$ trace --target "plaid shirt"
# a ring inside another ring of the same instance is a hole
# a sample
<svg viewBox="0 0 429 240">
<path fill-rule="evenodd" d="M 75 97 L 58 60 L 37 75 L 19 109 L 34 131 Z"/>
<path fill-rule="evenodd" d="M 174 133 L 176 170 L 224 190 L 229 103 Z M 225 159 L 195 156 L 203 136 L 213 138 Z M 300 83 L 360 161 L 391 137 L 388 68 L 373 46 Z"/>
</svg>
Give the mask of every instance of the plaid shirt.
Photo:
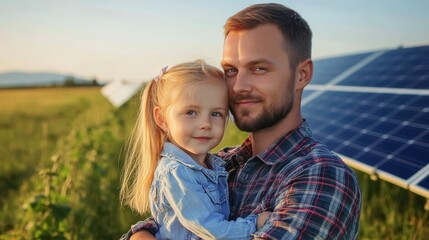
<svg viewBox="0 0 429 240">
<path fill-rule="evenodd" d="M 240 147 L 225 149 L 218 154 L 227 161 L 226 167 L 229 172 L 230 219 L 235 219 L 239 216 L 244 217 L 252 213 L 260 213 L 264 211 L 273 212 L 265 225 L 254 234 L 254 238 L 271 239 L 357 239 L 358 234 L 361 203 L 361 194 L 355 173 L 340 158 L 314 139 L 305 121 L 300 127 L 280 138 L 265 151 L 252 157 L 252 150 L 250 140 L 246 139 Z M 156 231 L 156 224 L 152 221 L 146 221 L 135 224 L 131 231 L 134 232 L 144 228 Z"/>
<path fill-rule="evenodd" d="M 356 174 L 340 158 L 314 139 L 305 121 L 300 127 L 280 138 L 265 151 L 253 157 L 249 138 L 238 148 L 226 149 L 218 154 L 228 163 L 226 167 L 230 173 L 229 178 L 230 202 L 231 207 L 230 219 L 246 216 L 252 213 L 259 213 L 265 211 L 272 211 L 271 215 L 264 227 L 254 234 L 254 238 L 273 239 L 357 239 L 361 202 L 361 195 Z"/>
</svg>

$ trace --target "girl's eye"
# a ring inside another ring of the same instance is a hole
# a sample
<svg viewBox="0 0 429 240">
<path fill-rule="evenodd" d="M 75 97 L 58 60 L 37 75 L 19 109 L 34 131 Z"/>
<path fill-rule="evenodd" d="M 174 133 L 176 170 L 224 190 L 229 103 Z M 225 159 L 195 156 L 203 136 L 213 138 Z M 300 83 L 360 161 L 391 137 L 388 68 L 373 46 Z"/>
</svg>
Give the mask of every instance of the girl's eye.
<svg viewBox="0 0 429 240">
<path fill-rule="evenodd" d="M 193 116 L 197 114 L 196 111 L 192 110 L 188 110 L 190 111 L 186 111 L 186 115 L 188 115 Z"/>
<path fill-rule="evenodd" d="M 214 117 L 223 117 L 223 114 L 219 112 L 213 112 L 212 115 Z"/>
</svg>

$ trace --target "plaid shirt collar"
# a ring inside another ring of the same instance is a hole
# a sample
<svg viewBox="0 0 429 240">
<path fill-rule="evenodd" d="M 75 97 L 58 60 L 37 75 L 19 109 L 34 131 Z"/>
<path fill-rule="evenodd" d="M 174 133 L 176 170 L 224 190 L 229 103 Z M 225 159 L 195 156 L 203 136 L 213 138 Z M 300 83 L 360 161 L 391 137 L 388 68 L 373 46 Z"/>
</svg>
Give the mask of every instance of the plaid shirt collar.
<svg viewBox="0 0 429 240">
<path fill-rule="evenodd" d="M 311 135 L 311 131 L 308 126 L 305 119 L 302 124 L 297 128 L 286 134 L 278 139 L 269 147 L 264 151 L 255 156 L 263 162 L 268 165 L 273 165 L 282 161 L 288 158 L 290 154 L 296 152 L 296 149 L 301 147 L 308 141 L 302 141 L 306 138 Z M 227 163 L 225 168 L 230 171 L 235 169 L 239 165 L 241 168 L 252 156 L 252 146 L 249 136 L 242 144 L 241 146 L 233 148 L 226 148 L 217 154 L 224 159 Z"/>
</svg>

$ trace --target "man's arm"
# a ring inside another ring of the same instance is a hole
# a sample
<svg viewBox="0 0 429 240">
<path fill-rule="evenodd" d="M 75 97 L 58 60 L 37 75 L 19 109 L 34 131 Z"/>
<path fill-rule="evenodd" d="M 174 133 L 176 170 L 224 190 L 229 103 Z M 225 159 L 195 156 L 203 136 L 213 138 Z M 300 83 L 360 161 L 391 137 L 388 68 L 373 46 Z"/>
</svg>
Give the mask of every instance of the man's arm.
<svg viewBox="0 0 429 240">
<path fill-rule="evenodd" d="M 158 230 L 158 225 L 154 218 L 151 217 L 144 220 L 145 221 L 140 221 L 133 225 L 132 225 L 130 230 L 126 233 L 121 236 L 120 240 L 126 240 L 147 239 L 156 239 L 155 235 Z"/>
<path fill-rule="evenodd" d="M 149 232 L 145 230 L 141 230 L 143 231 L 139 231 L 135 233 L 131 236 L 130 240 L 156 240 L 155 236 L 154 236 Z"/>
<path fill-rule="evenodd" d="M 291 182 L 284 186 L 279 186 L 281 190 L 276 198 L 274 206 L 273 212 L 263 228 L 256 232 L 254 236 L 258 238 L 291 239 L 357 239 L 361 201 L 361 196 L 357 180 L 355 174 L 347 167 L 339 165 L 335 165 L 330 162 L 328 163 L 318 163 L 306 169 L 298 174 Z"/>
</svg>

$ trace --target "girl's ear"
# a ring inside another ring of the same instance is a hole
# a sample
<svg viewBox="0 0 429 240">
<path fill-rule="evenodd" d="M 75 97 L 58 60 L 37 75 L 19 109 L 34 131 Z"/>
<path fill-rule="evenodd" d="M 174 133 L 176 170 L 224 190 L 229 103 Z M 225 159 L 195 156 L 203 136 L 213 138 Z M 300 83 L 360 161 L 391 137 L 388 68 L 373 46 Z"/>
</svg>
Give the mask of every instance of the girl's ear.
<svg viewBox="0 0 429 240">
<path fill-rule="evenodd" d="M 164 131 L 167 131 L 167 121 L 166 123 L 165 118 L 161 109 L 159 106 L 155 106 L 153 110 L 154 119 L 159 128 L 160 128 Z"/>
<path fill-rule="evenodd" d="M 307 59 L 298 64 L 297 71 L 296 78 L 297 76 L 296 88 L 298 89 L 302 89 L 309 84 L 312 78 L 313 72 L 313 63 L 311 59 Z"/>
</svg>

